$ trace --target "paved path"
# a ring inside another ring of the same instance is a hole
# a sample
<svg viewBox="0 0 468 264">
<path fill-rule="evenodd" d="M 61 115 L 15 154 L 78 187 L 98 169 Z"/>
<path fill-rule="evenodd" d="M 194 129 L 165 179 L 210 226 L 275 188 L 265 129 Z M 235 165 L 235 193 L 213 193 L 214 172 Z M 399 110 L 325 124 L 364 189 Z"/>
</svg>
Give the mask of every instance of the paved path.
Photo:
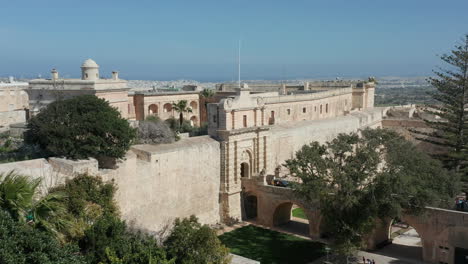
<svg viewBox="0 0 468 264">
<path fill-rule="evenodd" d="M 393 240 L 393 244 L 388 245 L 381 249 L 370 252 L 362 251 L 358 251 L 358 261 L 360 261 L 356 263 L 363 264 L 362 257 L 364 257 L 367 259 L 374 260 L 376 264 L 423 264 L 422 257 L 422 248 L 420 247 L 421 241 L 418 235 L 414 229 L 410 229 L 410 230 L 397 237 Z M 321 264 L 326 261 L 326 257 L 322 257 L 322 258 L 313 262 L 315 264 Z"/>
</svg>

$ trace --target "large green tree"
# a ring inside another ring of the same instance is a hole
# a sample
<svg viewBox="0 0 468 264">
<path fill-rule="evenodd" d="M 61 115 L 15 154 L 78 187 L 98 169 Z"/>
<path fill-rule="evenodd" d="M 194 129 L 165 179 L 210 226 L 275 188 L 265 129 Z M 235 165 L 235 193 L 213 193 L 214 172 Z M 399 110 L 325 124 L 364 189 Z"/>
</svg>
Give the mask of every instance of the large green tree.
<svg viewBox="0 0 468 264">
<path fill-rule="evenodd" d="M 127 120 L 121 118 L 119 111 L 110 106 L 108 102 L 93 95 L 85 95 L 75 97 L 71 99 L 55 101 L 42 110 L 35 116 L 30 119 L 28 123 L 28 131 L 25 138 L 27 142 L 40 145 L 45 150 L 55 156 L 62 156 L 74 159 L 81 159 L 91 157 L 99 159 L 104 157 L 121 158 L 125 155 L 136 135 L 135 129 L 131 128 Z"/>
<path fill-rule="evenodd" d="M 468 114 L 467 109 L 468 105 L 468 33 L 460 45 L 455 46 L 455 48 L 448 54 L 441 55 L 441 59 L 448 64 L 447 69 L 441 69 L 438 71 L 434 71 L 435 77 L 429 78 L 430 84 L 436 88 L 435 92 L 431 94 L 436 103 L 426 110 L 430 113 L 441 117 L 441 120 L 425 120 L 429 126 L 435 130 L 432 134 L 425 134 L 430 137 L 423 139 L 435 144 L 444 146 L 447 150 L 445 153 L 437 155 L 448 169 L 452 169 L 461 174 L 465 181 L 468 181 Z"/>
<path fill-rule="evenodd" d="M 285 165 L 290 171 L 292 175 L 298 177 L 301 183 L 292 186 L 299 197 L 311 203 L 318 203 L 326 230 L 333 239 L 336 250 L 342 253 L 349 253 L 363 245 L 365 236 L 375 227 L 379 219 L 385 219 L 397 217 L 403 212 L 408 213 L 418 213 L 427 205 L 440 206 L 451 206 L 452 198 L 456 193 L 457 179 L 456 175 L 448 173 L 437 160 L 430 158 L 394 132 L 380 129 L 366 129 L 359 133 L 341 134 L 333 140 L 324 144 L 316 142 L 303 146 L 296 154 L 295 158 L 286 161 Z"/>
</svg>

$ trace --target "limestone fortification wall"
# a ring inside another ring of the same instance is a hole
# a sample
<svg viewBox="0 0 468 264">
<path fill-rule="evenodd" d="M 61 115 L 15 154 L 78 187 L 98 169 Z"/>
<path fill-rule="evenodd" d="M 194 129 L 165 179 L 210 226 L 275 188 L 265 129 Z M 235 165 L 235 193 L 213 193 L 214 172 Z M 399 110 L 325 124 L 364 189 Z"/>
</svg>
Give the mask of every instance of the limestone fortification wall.
<svg viewBox="0 0 468 264">
<path fill-rule="evenodd" d="M 73 161 L 59 158 L 39 159 L 0 164 L 0 173 L 7 173 L 13 170 L 19 173 L 42 179 L 41 189 L 43 193 L 48 189 L 79 173 L 87 173 L 100 176 L 106 181 L 114 181 L 118 189 L 116 196 L 116 201 L 120 208 L 122 217 L 136 226 L 151 231 L 157 231 L 177 217 L 187 217 L 193 214 L 199 217 L 201 223 L 214 224 L 219 222 L 219 196 L 220 182 L 219 178 L 220 168 L 220 151 L 219 142 L 206 136 L 184 139 L 172 144 L 162 145 L 135 145 L 127 154 L 124 160 L 120 161 L 117 169 L 99 170 L 97 161 L 93 159 Z"/>
<path fill-rule="evenodd" d="M 270 131 L 271 136 L 270 141 L 269 157 L 270 161 L 268 164 L 267 172 L 273 172 L 276 167 L 283 164 L 285 160 L 292 158 L 299 149 L 305 144 L 311 143 L 313 141 L 317 141 L 324 143 L 333 139 L 340 133 L 350 133 L 366 127 L 373 127 L 371 128 L 381 127 L 382 116 L 383 108 L 372 108 L 363 111 L 353 112 L 345 116 L 340 116 L 328 119 L 301 122 L 288 125 L 275 125 Z"/>
<path fill-rule="evenodd" d="M 162 145 L 137 145 L 132 147 L 125 160 L 119 164 L 119 168 L 115 170 L 102 170 L 101 175 L 106 180 L 114 180 L 118 188 L 116 199 L 120 208 L 123 218 L 133 223 L 138 227 L 152 231 L 157 231 L 178 217 L 187 217 L 193 214 L 197 216 L 202 223 L 209 224 L 219 223 L 219 193 L 220 151 L 219 142 L 206 136 L 184 139 L 172 144 Z"/>
</svg>

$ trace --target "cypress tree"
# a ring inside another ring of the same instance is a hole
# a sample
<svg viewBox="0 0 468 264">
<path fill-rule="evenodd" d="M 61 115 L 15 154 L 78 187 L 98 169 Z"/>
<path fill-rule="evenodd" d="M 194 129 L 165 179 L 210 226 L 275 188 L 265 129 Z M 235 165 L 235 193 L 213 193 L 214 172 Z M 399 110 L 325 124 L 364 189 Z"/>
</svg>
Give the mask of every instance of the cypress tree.
<svg viewBox="0 0 468 264">
<path fill-rule="evenodd" d="M 425 120 L 427 125 L 434 130 L 432 133 L 427 134 L 423 140 L 438 145 L 443 146 L 447 151 L 441 154 L 436 155 L 444 164 L 447 168 L 460 174 L 464 181 L 468 181 L 468 142 L 467 119 L 468 115 L 467 111 L 468 95 L 468 34 L 466 34 L 461 43 L 457 45 L 450 53 L 442 55 L 441 58 L 449 66 L 445 69 L 440 68 L 438 71 L 434 71 L 435 76 L 428 79 L 429 83 L 433 85 L 436 89 L 431 95 L 437 103 L 425 111 L 428 113 L 439 116 L 440 120 Z"/>
</svg>

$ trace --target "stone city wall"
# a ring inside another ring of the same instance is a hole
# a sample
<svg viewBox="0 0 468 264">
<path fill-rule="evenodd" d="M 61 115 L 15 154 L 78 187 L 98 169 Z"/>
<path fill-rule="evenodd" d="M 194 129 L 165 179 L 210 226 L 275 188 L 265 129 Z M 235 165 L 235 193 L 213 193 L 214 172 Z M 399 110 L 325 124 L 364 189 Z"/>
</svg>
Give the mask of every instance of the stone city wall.
<svg viewBox="0 0 468 264">
<path fill-rule="evenodd" d="M 382 115 L 383 108 L 373 108 L 358 112 L 353 112 L 345 116 L 340 116 L 334 118 L 296 123 L 289 125 L 288 124 L 275 126 L 270 130 L 269 157 L 267 172 L 272 174 L 276 167 L 282 165 L 288 159 L 293 158 L 295 154 L 303 145 L 316 141 L 324 143 L 333 139 L 340 133 L 350 133 L 366 127 L 373 127 L 371 128 L 381 127 Z"/>
<path fill-rule="evenodd" d="M 116 199 L 120 208 L 122 217 L 128 221 L 132 222 L 138 227 L 153 231 L 157 231 L 178 217 L 187 217 L 193 214 L 197 216 L 201 223 L 214 224 L 219 222 L 219 195 L 220 151 L 219 142 L 206 136 L 183 139 L 172 144 L 154 145 L 134 145 L 128 154 L 125 161 L 121 162 L 117 170 L 102 170 L 101 174 L 104 179 L 114 181 L 118 188 Z"/>
</svg>

